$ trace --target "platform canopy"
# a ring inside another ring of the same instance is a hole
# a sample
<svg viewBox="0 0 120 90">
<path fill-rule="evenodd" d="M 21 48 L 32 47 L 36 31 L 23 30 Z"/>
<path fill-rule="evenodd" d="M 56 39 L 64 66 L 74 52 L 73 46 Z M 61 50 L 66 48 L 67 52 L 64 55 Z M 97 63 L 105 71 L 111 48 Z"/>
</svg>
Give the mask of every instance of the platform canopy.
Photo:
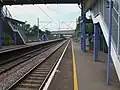
<svg viewBox="0 0 120 90">
<path fill-rule="evenodd" d="M 4 5 L 14 5 L 27 4 L 75 4 L 79 2 L 79 0 L 0 0 L 0 3 Z"/>
<path fill-rule="evenodd" d="M 94 0 L 0 0 L 0 4 L 3 5 L 17 5 L 30 4 L 77 4 L 82 2 L 83 1 L 84 5 L 85 3 L 86 8 L 88 8 L 93 5 L 90 5 L 95 1 L 97 0 Z M 89 2 L 89 3 L 88 4 L 88 2 Z"/>
</svg>

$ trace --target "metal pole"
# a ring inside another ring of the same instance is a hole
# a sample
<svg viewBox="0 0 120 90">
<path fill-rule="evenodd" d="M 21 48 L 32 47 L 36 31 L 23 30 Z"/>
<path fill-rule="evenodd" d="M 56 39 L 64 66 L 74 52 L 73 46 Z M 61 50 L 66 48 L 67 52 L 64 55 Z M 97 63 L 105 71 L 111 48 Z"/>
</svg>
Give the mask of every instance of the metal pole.
<svg viewBox="0 0 120 90">
<path fill-rule="evenodd" d="M 60 30 L 60 24 L 61 22 L 59 20 L 59 32 Z M 59 37 L 60 39 L 60 35 L 59 33 Z"/>
<path fill-rule="evenodd" d="M 103 44 L 103 48 L 102 49 L 105 54 L 105 42 L 104 38 L 102 42 Z"/>
<path fill-rule="evenodd" d="M 2 11 L 1 13 L 2 9 L 3 6 L 0 5 L 0 48 L 2 48 L 2 31 L 3 27 L 2 18 Z"/>
<path fill-rule="evenodd" d="M 0 17 L 0 48 L 2 48 L 2 21 Z"/>
<path fill-rule="evenodd" d="M 14 45 L 16 45 L 16 32 L 14 32 Z"/>
<path fill-rule="evenodd" d="M 61 22 L 59 20 L 59 32 L 60 30 L 60 24 Z"/>
<path fill-rule="evenodd" d="M 107 82 L 108 86 L 110 82 L 110 70 L 111 56 L 111 42 L 112 28 L 112 15 L 113 1 L 111 0 L 109 0 L 109 33 L 108 46 L 108 57 L 107 70 Z"/>
<path fill-rule="evenodd" d="M 81 34 L 80 36 L 81 42 L 81 50 L 83 50 L 83 41 L 82 30 L 82 22 L 80 22 L 81 26 L 80 30 Z M 82 15 L 81 14 L 81 16 L 82 16 Z"/>
<path fill-rule="evenodd" d="M 6 37 L 5 30 L 3 34 L 4 42 L 4 46 L 6 42 Z"/>
<path fill-rule="evenodd" d="M 94 24 L 94 61 L 97 61 L 98 56 L 99 44 L 99 33 L 98 24 Z"/>
<path fill-rule="evenodd" d="M 87 13 L 83 12 L 83 52 L 86 52 L 86 14 Z"/>
<path fill-rule="evenodd" d="M 82 20 L 81 27 L 81 50 L 84 52 L 86 52 L 86 11 L 84 11 L 84 5 L 83 0 L 79 1 L 81 2 L 81 16 Z"/>
<path fill-rule="evenodd" d="M 82 31 L 83 27 L 83 22 L 82 24 L 83 20 L 83 0 L 79 0 L 78 5 L 78 6 L 81 10 L 81 17 L 79 18 L 80 30 L 80 37 L 81 41 L 80 39 L 81 43 L 81 49 L 83 52 L 83 34 L 82 36 L 83 29 Z M 81 2 L 81 7 L 80 5 Z"/>
<path fill-rule="evenodd" d="M 39 38 L 39 18 L 37 19 L 38 23 L 38 40 Z"/>
</svg>

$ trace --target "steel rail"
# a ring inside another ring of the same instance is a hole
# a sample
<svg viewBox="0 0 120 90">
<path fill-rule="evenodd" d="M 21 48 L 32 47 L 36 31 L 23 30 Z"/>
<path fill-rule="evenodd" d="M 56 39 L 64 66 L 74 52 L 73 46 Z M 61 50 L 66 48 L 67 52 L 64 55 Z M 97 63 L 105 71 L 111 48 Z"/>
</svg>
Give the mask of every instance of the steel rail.
<svg viewBox="0 0 120 90">
<path fill-rule="evenodd" d="M 17 84 L 21 81 L 28 75 L 38 67 L 40 66 L 38 65 L 41 65 L 43 63 L 51 56 L 58 50 L 67 42 L 65 41 L 62 45 L 53 52 L 48 56 L 44 59 L 43 60 L 39 60 L 41 61 L 31 69 L 19 79 L 9 87 L 5 90 L 12 90 L 13 86 L 14 88 L 16 84 Z M 49 75 L 52 71 L 53 67 L 52 67 L 49 72 L 45 79 L 44 80 L 41 87 L 39 88 L 42 88 L 44 86 L 45 82 L 49 76 Z M 55 64 L 54 63 L 54 65 L 55 65 Z"/>
</svg>

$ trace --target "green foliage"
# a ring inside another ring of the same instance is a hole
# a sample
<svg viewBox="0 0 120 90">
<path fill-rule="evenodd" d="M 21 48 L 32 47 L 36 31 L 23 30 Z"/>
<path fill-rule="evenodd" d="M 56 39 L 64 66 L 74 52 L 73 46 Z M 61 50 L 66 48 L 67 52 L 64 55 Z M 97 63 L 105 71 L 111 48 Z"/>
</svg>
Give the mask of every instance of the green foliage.
<svg viewBox="0 0 120 90">
<path fill-rule="evenodd" d="M 93 47 L 92 37 L 89 36 L 93 35 L 94 32 L 92 23 L 86 23 L 86 34 L 88 34 L 89 38 L 88 37 L 89 45 L 89 46 L 90 51 Z"/>
<path fill-rule="evenodd" d="M 86 23 L 86 34 L 89 34 L 93 33 L 93 28 L 92 23 Z M 81 32 L 81 28 L 80 30 L 81 24 L 80 23 L 81 17 L 79 16 L 77 20 L 78 23 L 77 23 L 75 31 L 77 32 Z"/>
<path fill-rule="evenodd" d="M 45 30 L 45 32 L 48 36 L 49 35 L 52 33 L 48 30 Z"/>
<path fill-rule="evenodd" d="M 75 31 L 79 31 L 80 29 L 80 24 L 77 24 L 76 27 Z"/>
<path fill-rule="evenodd" d="M 25 24 L 24 34 L 25 33 L 28 37 L 31 33 L 30 34 L 31 30 L 30 32 L 31 29 L 30 28 L 30 24 Z"/>
<path fill-rule="evenodd" d="M 86 23 L 86 33 L 89 34 L 93 33 L 93 28 L 92 23 Z"/>
<path fill-rule="evenodd" d="M 80 21 L 81 17 L 79 16 L 76 22 L 76 27 L 75 31 L 74 36 L 79 37 L 80 37 L 80 33 L 81 31 L 80 26 L 81 28 L 80 24 L 81 26 Z"/>
<path fill-rule="evenodd" d="M 38 31 L 39 33 L 39 37 L 43 36 L 41 35 L 43 34 L 50 35 L 52 33 L 48 30 L 45 31 L 45 32 L 38 28 L 39 27 L 35 25 L 32 27 L 31 28 L 30 24 L 25 24 L 25 30 L 24 31 L 26 36 L 33 36 L 37 37 L 38 35 Z"/>
<path fill-rule="evenodd" d="M 25 24 L 25 28 L 26 30 L 30 28 L 30 24 Z"/>
<path fill-rule="evenodd" d="M 77 22 L 76 29 L 75 28 L 76 33 L 78 31 L 80 31 L 80 21 L 81 17 L 79 16 L 76 22 Z"/>
<path fill-rule="evenodd" d="M 7 34 L 5 34 L 5 45 L 13 45 L 13 41 L 11 37 Z"/>
</svg>

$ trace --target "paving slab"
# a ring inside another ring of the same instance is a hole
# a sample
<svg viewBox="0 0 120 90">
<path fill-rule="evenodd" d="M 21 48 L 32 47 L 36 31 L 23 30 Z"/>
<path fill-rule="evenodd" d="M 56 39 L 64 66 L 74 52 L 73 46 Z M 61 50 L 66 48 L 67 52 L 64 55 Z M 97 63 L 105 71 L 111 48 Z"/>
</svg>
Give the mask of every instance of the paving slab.
<svg viewBox="0 0 120 90">
<path fill-rule="evenodd" d="M 74 45 L 74 49 L 76 61 L 77 73 L 78 78 L 78 82 L 79 90 L 120 90 L 120 82 L 118 80 L 115 69 L 114 70 L 114 66 L 111 61 L 111 75 L 110 79 L 111 77 L 110 85 L 107 85 L 106 82 L 107 65 L 107 54 L 102 52 L 99 52 L 99 54 L 98 61 L 96 62 L 93 61 L 93 51 L 90 51 L 85 53 L 81 51 L 81 48 L 80 43 L 78 43 L 74 42 L 73 45 Z"/>
</svg>

